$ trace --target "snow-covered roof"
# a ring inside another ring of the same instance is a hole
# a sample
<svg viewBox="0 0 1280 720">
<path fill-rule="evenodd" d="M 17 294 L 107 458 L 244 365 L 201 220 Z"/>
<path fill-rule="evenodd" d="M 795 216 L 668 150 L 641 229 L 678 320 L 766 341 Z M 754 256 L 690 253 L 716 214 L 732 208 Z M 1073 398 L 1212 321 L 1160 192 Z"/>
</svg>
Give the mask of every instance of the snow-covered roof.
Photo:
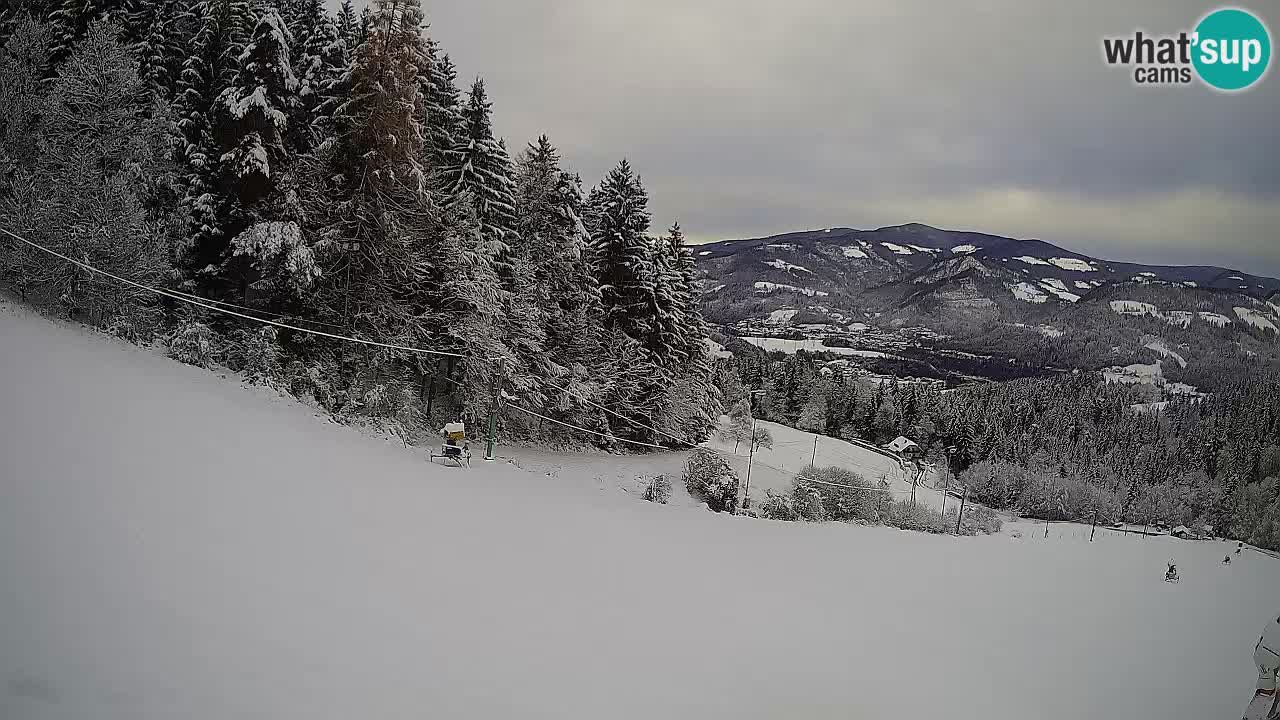
<svg viewBox="0 0 1280 720">
<path fill-rule="evenodd" d="M 887 444 L 886 447 L 894 452 L 902 452 L 910 448 L 918 447 L 918 444 L 911 440 L 903 436 L 899 436 L 899 437 Z"/>
</svg>

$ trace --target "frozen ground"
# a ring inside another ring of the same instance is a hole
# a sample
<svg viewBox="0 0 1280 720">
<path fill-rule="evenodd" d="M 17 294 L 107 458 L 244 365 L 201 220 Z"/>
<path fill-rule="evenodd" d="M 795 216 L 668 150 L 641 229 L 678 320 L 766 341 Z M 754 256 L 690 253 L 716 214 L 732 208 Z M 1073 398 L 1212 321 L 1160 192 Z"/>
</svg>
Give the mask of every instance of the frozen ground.
<svg viewBox="0 0 1280 720">
<path fill-rule="evenodd" d="M 1179 720 L 1238 717 L 1253 688 L 1252 649 L 1263 624 L 1280 610 L 1280 564 L 1255 552 L 1224 568 L 1225 545 L 1110 536 L 1092 544 L 1077 536 L 957 539 L 862 527 L 776 523 L 643 503 L 564 464 L 553 476 L 500 462 L 463 471 L 429 466 L 418 453 L 328 423 L 300 405 L 66 326 L 0 307 L 0 717 L 9 720 L 464 718 L 933 718 L 994 720 L 1109 718 Z M 1175 555 L 1184 571 L 1180 586 L 1162 582 L 1164 561 Z"/>
</svg>

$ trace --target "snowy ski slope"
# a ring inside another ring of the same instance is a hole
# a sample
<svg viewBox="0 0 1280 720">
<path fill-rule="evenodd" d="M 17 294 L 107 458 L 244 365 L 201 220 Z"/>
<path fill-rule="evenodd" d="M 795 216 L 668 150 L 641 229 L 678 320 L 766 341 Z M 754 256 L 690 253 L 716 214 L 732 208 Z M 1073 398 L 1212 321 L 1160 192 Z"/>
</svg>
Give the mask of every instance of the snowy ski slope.
<svg viewBox="0 0 1280 720">
<path fill-rule="evenodd" d="M 552 475 L 498 463 L 456 471 L 428 465 L 423 454 L 329 423 L 297 403 L 72 327 L 0 306 L 0 719 L 17 720 L 552 718 L 927 718 L 998 720 L 1107 718 L 1179 720 L 1238 717 L 1253 690 L 1252 648 L 1264 623 L 1280 612 L 1280 563 L 1256 552 L 1221 567 L 1224 545 L 1106 535 L 1093 545 L 1072 534 L 947 538 L 876 528 L 778 523 L 649 504 L 598 483 L 571 461 Z M 1164 561 L 1175 555 L 1183 570 L 1181 585 L 1163 583 Z"/>
</svg>

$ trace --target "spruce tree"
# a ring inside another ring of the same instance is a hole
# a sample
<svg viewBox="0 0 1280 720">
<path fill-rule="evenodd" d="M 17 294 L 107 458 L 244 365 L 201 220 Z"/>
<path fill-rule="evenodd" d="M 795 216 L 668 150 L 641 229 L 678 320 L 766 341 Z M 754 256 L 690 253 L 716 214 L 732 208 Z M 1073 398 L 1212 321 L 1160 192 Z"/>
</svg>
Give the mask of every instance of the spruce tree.
<svg viewBox="0 0 1280 720">
<path fill-rule="evenodd" d="M 137 17 L 135 4 L 147 0 L 62 0 L 50 11 L 49 18 L 55 29 L 54 62 L 60 62 L 70 54 L 73 47 L 85 34 L 92 22 L 105 21 L 114 23 L 119 32 L 118 41 L 130 45 L 138 40 L 137 34 L 141 29 L 132 22 Z"/>
<path fill-rule="evenodd" d="M 222 185 L 221 157 L 224 151 L 218 143 L 216 101 L 234 81 L 239 70 L 239 59 L 255 25 L 246 0 L 200 0 L 186 14 L 198 29 L 191 41 L 190 51 L 179 78 L 174 105 L 183 142 L 179 150 L 184 178 L 184 196 L 182 200 L 192 223 L 188 246 L 182 250 L 188 272 L 195 274 L 214 266 L 220 261 L 227 242 L 223 225 L 232 207 Z"/>
<path fill-rule="evenodd" d="M 357 44 L 359 29 L 359 21 L 353 7 L 352 0 L 343 0 L 337 15 L 336 26 L 339 39 L 344 43 L 348 55 L 354 55 Z"/>
<path fill-rule="evenodd" d="M 175 94 L 183 64 L 186 59 L 187 44 L 191 18 L 181 11 L 185 4 L 180 0 L 140 0 L 134 7 L 133 23 L 138 29 L 139 37 L 131 48 L 139 63 L 139 76 L 154 91 L 169 99 Z"/>
<path fill-rule="evenodd" d="M 646 234 L 650 223 L 647 194 L 640 179 L 625 159 L 613 169 L 593 192 L 590 200 L 592 220 L 591 239 L 604 316 L 605 330 L 617 329 L 641 343 L 646 342 L 653 331 L 654 313 L 654 269 L 650 241 Z"/>
<path fill-rule="evenodd" d="M 504 277 L 510 277 L 510 245 L 515 239 L 515 214 L 511 163 L 504 144 L 493 137 L 491 119 L 491 106 L 482 80 L 477 78 L 461 111 L 461 131 L 454 147 L 448 155 L 444 172 L 445 206 L 452 209 L 462 202 L 472 203 L 485 246 Z"/>
<path fill-rule="evenodd" d="M 456 71 L 450 58 L 435 42 L 429 42 L 428 47 L 430 66 L 425 89 L 425 107 L 427 131 L 427 158 L 434 172 L 443 179 L 449 162 L 450 153 L 459 145 L 462 134 L 462 118 L 460 110 L 460 93 L 456 84 Z M 442 180 L 441 186 L 448 180 Z"/>
<path fill-rule="evenodd" d="M 377 0 L 371 18 L 370 41 L 360 45 L 343 82 L 350 90 L 347 99 L 333 111 L 333 137 L 308 160 L 303 186 L 308 231 L 319 239 L 330 264 L 342 270 L 327 276 L 314 301 L 325 318 L 348 325 L 352 332 L 398 344 L 424 346 L 436 339 L 432 293 L 440 281 L 435 264 L 440 255 L 434 245 L 441 232 L 441 219 L 430 196 L 421 162 L 424 132 L 420 124 L 420 76 L 428 70 L 425 45 L 419 30 L 423 16 L 418 0 Z M 390 360 L 394 354 L 379 354 L 379 359 Z M 417 356 L 400 360 L 422 361 Z"/>
<path fill-rule="evenodd" d="M 290 33 L 277 10 L 269 7 L 262 12 L 252 36 L 238 60 L 239 66 L 230 86 L 219 95 L 215 108 L 218 126 L 218 139 L 223 152 L 219 159 L 224 180 L 239 202 L 240 226 L 251 219 L 256 205 L 271 194 L 288 158 L 285 141 L 290 116 L 297 102 L 298 82 L 293 73 L 289 55 Z"/>
</svg>

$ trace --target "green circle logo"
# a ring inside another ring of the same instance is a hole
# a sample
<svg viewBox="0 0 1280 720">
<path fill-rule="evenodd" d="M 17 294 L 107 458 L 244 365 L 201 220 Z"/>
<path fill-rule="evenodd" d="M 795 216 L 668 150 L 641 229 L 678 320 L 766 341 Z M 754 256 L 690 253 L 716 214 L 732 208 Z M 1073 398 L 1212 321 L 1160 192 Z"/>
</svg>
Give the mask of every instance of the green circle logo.
<svg viewBox="0 0 1280 720">
<path fill-rule="evenodd" d="M 1268 67 L 1271 55 L 1271 41 L 1267 28 L 1258 17 L 1244 10 L 1233 8 L 1223 8 L 1215 11 L 1204 17 L 1197 26 L 1193 38 L 1193 64 L 1200 78 L 1209 86 L 1222 91 L 1237 91 L 1250 87 L 1262 78 Z"/>
</svg>

